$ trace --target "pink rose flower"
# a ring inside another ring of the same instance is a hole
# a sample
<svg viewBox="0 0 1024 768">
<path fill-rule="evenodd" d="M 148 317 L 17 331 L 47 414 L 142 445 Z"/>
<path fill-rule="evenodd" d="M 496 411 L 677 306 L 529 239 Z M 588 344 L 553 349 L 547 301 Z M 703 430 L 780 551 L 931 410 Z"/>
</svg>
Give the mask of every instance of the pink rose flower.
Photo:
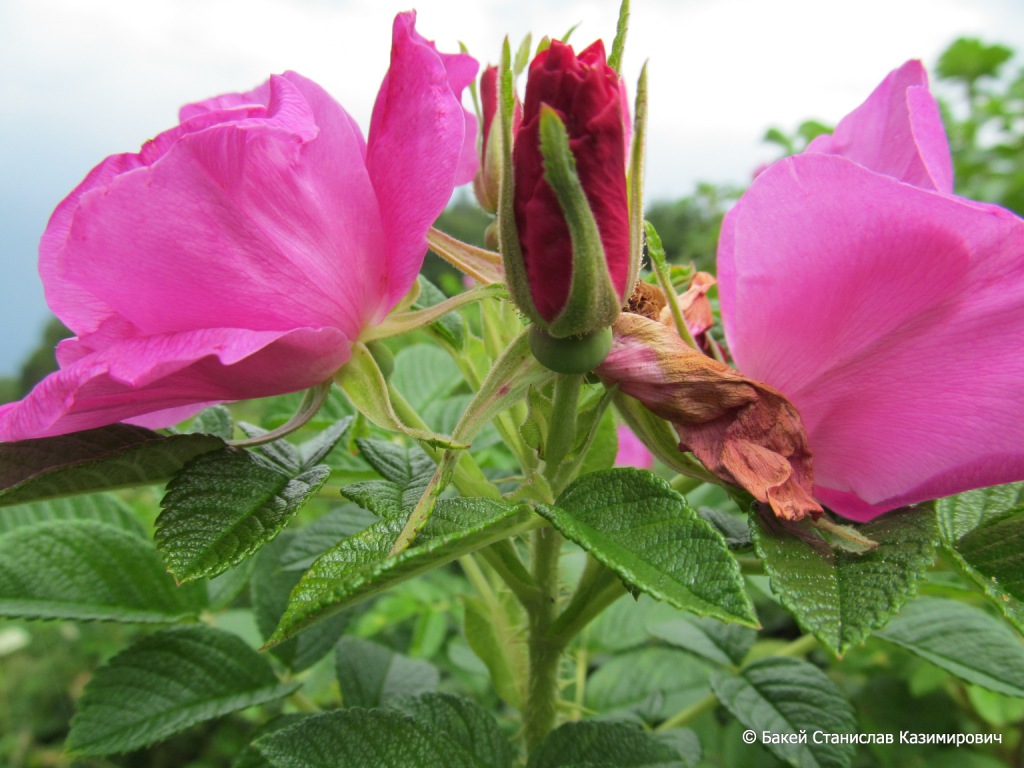
<svg viewBox="0 0 1024 768">
<path fill-rule="evenodd" d="M 54 212 L 40 245 L 40 269 L 49 306 L 76 335 L 57 348 L 60 370 L 44 380 L 23 401 L 0 407 L 0 441 L 64 434 L 121 421 L 156 427 L 171 425 L 210 404 L 302 390 L 330 379 L 350 357 L 352 344 L 366 327 L 379 323 L 413 285 L 426 251 L 426 232 L 446 204 L 455 185 L 471 180 L 476 170 L 475 119 L 460 106 L 461 91 L 476 76 L 477 64 L 469 55 L 444 55 L 416 32 L 414 12 L 395 17 L 390 68 L 377 97 L 367 140 L 346 111 L 316 84 L 292 72 L 277 76 L 250 93 L 226 95 L 182 108 L 178 125 L 145 144 L 139 153 L 112 156 L 96 167 Z"/>
<path fill-rule="evenodd" d="M 724 221 L 718 256 L 720 298 L 726 336 L 739 371 L 778 390 L 797 407 L 806 429 L 814 459 L 814 496 L 843 517 L 865 521 L 894 508 L 975 488 L 1024 479 L 1024 221 L 1006 210 L 954 196 L 948 144 L 922 65 L 911 61 L 889 75 L 864 103 L 839 123 L 834 135 L 816 138 L 803 154 L 782 160 L 760 174 Z"/>
</svg>

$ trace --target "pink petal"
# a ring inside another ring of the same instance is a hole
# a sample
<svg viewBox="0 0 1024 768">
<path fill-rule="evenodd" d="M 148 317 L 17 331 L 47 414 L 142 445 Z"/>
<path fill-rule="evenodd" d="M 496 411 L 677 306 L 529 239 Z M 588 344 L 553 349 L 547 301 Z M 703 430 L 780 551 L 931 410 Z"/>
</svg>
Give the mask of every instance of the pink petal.
<svg viewBox="0 0 1024 768">
<path fill-rule="evenodd" d="M 399 13 L 394 22 L 391 67 L 383 82 L 373 112 L 367 150 L 367 166 L 379 204 L 388 249 L 383 291 L 386 298 L 375 317 L 378 321 L 413 285 L 426 252 L 426 233 L 449 200 L 456 184 L 471 180 L 476 171 L 476 120 L 460 106 L 461 91 L 476 77 L 477 61 L 464 54 L 447 55 L 438 53 L 433 43 L 425 40 L 414 28 L 415 12 Z"/>
<path fill-rule="evenodd" d="M 947 193 L 952 193 L 952 165 L 945 133 L 937 103 L 928 90 L 927 74 L 919 61 L 909 61 L 900 68 L 889 74 L 864 103 L 840 121 L 833 134 L 820 136 L 810 143 L 806 152 L 838 154 L 867 168 L 920 187 Z"/>
<path fill-rule="evenodd" d="M 152 427 L 171 425 L 209 403 L 275 395 L 308 388 L 328 379 L 349 357 L 351 348 L 343 333 L 334 328 L 298 328 L 293 330 L 253 332 L 216 328 L 182 333 L 127 339 L 80 359 L 43 380 L 24 400 L 0 408 L 0 442 L 64 434 L 126 420 Z"/>
<path fill-rule="evenodd" d="M 77 206 L 68 222 L 68 200 L 58 210 L 40 248 L 52 308 L 79 334 L 95 330 L 110 313 L 116 313 L 146 335 L 222 327 L 270 330 L 307 326 L 334 326 L 355 339 L 380 299 L 384 269 L 380 218 L 363 161 L 364 145 L 356 127 L 344 111 L 319 87 L 295 74 L 272 78 L 265 115 L 224 123 L 216 122 L 216 112 L 195 118 L 151 142 L 137 158 L 115 158 L 111 173 L 102 166 L 68 199 Z M 196 131 L 195 120 L 210 119 L 214 124 Z"/>
<path fill-rule="evenodd" d="M 1024 221 L 1003 210 L 920 189 L 864 169 L 841 157 L 812 153 L 784 160 L 761 174 L 724 222 L 719 255 L 719 283 L 725 329 L 738 369 L 778 389 L 797 406 L 806 427 L 814 457 L 816 495 L 841 515 L 864 520 L 892 508 L 970 489 L 1024 478 L 1024 360 L 1019 351 L 1024 334 Z"/>
<path fill-rule="evenodd" d="M 615 466 L 621 466 L 634 467 L 642 469 L 653 469 L 653 456 L 643 443 L 628 426 L 621 424 L 617 426 L 618 448 L 614 462 Z"/>
</svg>

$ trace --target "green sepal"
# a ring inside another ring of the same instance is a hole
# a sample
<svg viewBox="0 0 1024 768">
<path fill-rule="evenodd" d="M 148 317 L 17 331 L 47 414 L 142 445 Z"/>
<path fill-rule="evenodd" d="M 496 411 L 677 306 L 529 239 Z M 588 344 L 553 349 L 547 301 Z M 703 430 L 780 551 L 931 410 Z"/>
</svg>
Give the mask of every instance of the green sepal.
<svg viewBox="0 0 1024 768">
<path fill-rule="evenodd" d="M 566 303 L 557 317 L 545 326 L 550 336 L 558 338 L 583 335 L 611 325 L 620 312 L 623 301 L 613 286 L 598 226 L 578 176 L 565 125 L 555 110 L 543 104 L 540 111 L 540 148 L 544 163 L 545 177 L 561 207 L 570 235 L 573 251 L 571 285 Z"/>
<path fill-rule="evenodd" d="M 647 96 L 647 65 L 645 62 L 638 80 L 634 111 L 634 123 L 631 144 L 630 160 L 627 172 L 627 185 L 630 246 L 629 270 L 627 274 L 626 289 L 624 298 L 628 300 L 632 295 L 637 283 L 643 256 L 645 226 L 643 189 L 645 162 L 648 94 Z M 623 2 L 623 13 L 628 15 L 628 2 Z"/>
<path fill-rule="evenodd" d="M 618 72 L 620 72 L 622 59 L 628 28 L 628 22 L 630 13 L 629 4 L 629 0 L 622 0 L 619 11 L 616 33 L 608 60 L 608 66 Z"/>
<path fill-rule="evenodd" d="M 353 346 L 351 359 L 335 374 L 335 381 L 344 392 L 354 407 L 374 424 L 394 432 L 400 432 L 432 448 L 463 449 L 468 445 L 455 442 L 452 438 L 409 426 L 403 423 L 396 414 L 391 402 L 385 377 L 373 355 L 363 343 L 357 343 Z"/>
<path fill-rule="evenodd" d="M 512 299 L 519 309 L 533 322 L 544 322 L 533 302 L 527 278 L 526 269 L 516 226 L 514 208 L 514 172 L 512 164 L 513 137 L 512 130 L 515 105 L 514 82 L 509 41 L 505 37 L 499 69 L 499 96 L 502 162 L 501 167 L 501 181 L 497 215 L 499 241 L 505 275 L 505 281 Z M 494 126 L 490 135 L 494 136 Z"/>
</svg>

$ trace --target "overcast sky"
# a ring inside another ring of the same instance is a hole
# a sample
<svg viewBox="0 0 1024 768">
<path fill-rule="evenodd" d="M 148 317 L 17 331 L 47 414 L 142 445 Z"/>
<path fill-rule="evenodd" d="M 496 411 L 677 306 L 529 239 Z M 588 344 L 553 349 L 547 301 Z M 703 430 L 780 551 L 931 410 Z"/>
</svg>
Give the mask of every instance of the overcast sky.
<svg viewBox="0 0 1024 768">
<path fill-rule="evenodd" d="M 25 354 L 36 344 L 46 310 L 35 269 L 37 241 L 54 206 L 107 154 L 136 150 L 145 140 L 175 123 L 179 105 L 219 93 L 248 89 L 275 73 L 291 68 L 322 83 L 364 127 L 388 60 L 391 19 L 408 5 L 379 0 L 0 0 L 0 252 L 0 376 L 14 373 Z M 1016 0 L 861 0 L 856 6 L 828 0 L 634 0 L 624 73 L 633 84 L 645 58 L 650 60 L 648 200 L 689 194 L 697 180 L 744 183 L 757 165 L 775 154 L 759 140 L 770 124 L 791 129 L 807 116 L 834 122 L 862 100 L 887 72 L 913 57 L 930 65 L 953 38 L 966 34 L 1024 49 L 1024 4 Z M 580 45 L 613 36 L 619 0 L 420 0 L 418 29 L 445 50 L 455 50 L 460 39 L 481 62 L 495 61 L 506 33 L 516 42 L 528 31 L 557 37 L 579 22 L 572 41 Z"/>
</svg>

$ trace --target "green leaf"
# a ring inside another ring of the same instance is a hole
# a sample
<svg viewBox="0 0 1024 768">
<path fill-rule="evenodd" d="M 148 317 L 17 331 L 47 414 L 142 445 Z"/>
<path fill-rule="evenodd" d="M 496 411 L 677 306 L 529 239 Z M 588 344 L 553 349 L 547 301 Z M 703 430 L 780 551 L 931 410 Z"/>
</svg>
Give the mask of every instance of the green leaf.
<svg viewBox="0 0 1024 768">
<path fill-rule="evenodd" d="M 295 531 L 295 535 L 288 538 L 287 548 L 281 555 L 280 567 L 284 570 L 295 571 L 306 571 L 319 556 L 342 540 L 362 531 L 378 520 L 376 516 L 353 503 L 343 503 L 309 525 Z"/>
<path fill-rule="evenodd" d="M 1015 483 L 1005 485 L 983 488 L 942 499 L 936 502 L 939 530 L 945 542 L 955 542 L 976 530 L 999 520 L 1006 515 L 1024 507 L 1024 483 Z"/>
<path fill-rule="evenodd" d="M 155 541 L 170 570 L 179 581 L 214 576 L 239 563 L 275 537 L 299 509 L 323 486 L 330 474 L 330 469 L 322 465 L 302 473 L 293 479 L 256 455 L 240 449 L 226 448 L 220 451 L 204 454 L 191 462 L 172 480 L 161 503 L 162 511 L 156 522 Z"/>
<path fill-rule="evenodd" d="M 737 675 L 721 673 L 712 678 L 712 687 L 719 700 L 745 727 L 756 732 L 757 741 L 777 757 L 797 768 L 845 768 L 851 764 L 855 750 L 852 744 L 816 744 L 810 735 L 816 731 L 832 734 L 851 734 L 856 732 L 856 720 L 851 706 L 835 683 L 819 669 L 810 663 L 795 658 L 773 657 L 754 662 Z M 806 733 L 806 743 L 761 742 L 765 732 L 777 736 Z"/>
<path fill-rule="evenodd" d="M 472 702 L 445 694 L 431 694 L 404 702 L 401 709 L 376 709 L 348 708 L 306 719 L 293 726 L 260 738 L 253 745 L 273 768 L 336 768 L 343 766 L 372 768 L 511 768 L 513 759 L 510 747 L 493 718 Z"/>
<path fill-rule="evenodd" d="M 397 485 L 404 490 L 410 487 L 420 487 L 420 492 L 435 470 L 435 463 L 417 446 L 407 447 L 388 441 L 369 439 L 357 439 L 356 443 L 364 459 L 386 480 Z"/>
<path fill-rule="evenodd" d="M 336 646 L 336 669 L 344 706 L 371 708 L 387 705 L 398 699 L 436 691 L 440 678 L 438 670 L 427 661 L 406 657 L 382 645 L 356 637 L 344 637 Z"/>
<path fill-rule="evenodd" d="M 541 506 L 537 510 L 560 531 L 614 571 L 626 582 L 637 589 L 685 610 L 757 627 L 757 620 L 745 591 L 739 567 L 720 535 L 695 512 L 686 505 L 685 500 L 664 481 L 649 472 L 630 468 L 621 468 L 583 476 L 563 492 L 553 507 Z"/>
<path fill-rule="evenodd" d="M 419 344 L 402 349 L 395 357 L 395 368 L 390 382 L 406 399 L 415 411 L 422 413 L 430 404 L 441 400 L 448 395 L 463 381 L 456 365 L 448 354 L 436 344 Z"/>
<path fill-rule="evenodd" d="M 232 439 L 234 435 L 234 424 L 230 411 L 222 405 L 216 405 L 205 409 L 195 416 L 185 432 L 192 434 L 211 434 L 226 441 Z"/>
<path fill-rule="evenodd" d="M 19 528 L 0 537 L 0 616 L 45 619 L 100 620 L 133 623 L 171 623 L 194 617 L 199 612 L 195 591 L 178 589 L 168 575 L 151 543 L 135 534 L 92 520 L 60 520 Z"/>
<path fill-rule="evenodd" d="M 298 449 L 287 440 L 279 438 L 256 446 L 251 449 L 254 453 L 263 457 L 280 470 L 290 475 L 296 474 L 300 471 L 301 457 Z M 245 422 L 239 422 L 239 427 L 249 439 L 261 438 L 268 434 L 270 430 Z"/>
<path fill-rule="evenodd" d="M 940 56 L 936 69 L 940 78 L 960 80 L 970 84 L 983 77 L 997 77 L 1002 64 L 1013 57 L 1013 50 L 1000 44 L 988 45 L 975 38 L 961 37 L 954 41 Z"/>
<path fill-rule="evenodd" d="M 52 520 L 76 520 L 85 519 L 101 522 L 148 539 L 148 534 L 133 511 L 114 494 L 99 493 L 62 498 L 58 498 L 0 508 L 0 535 L 18 528 Z"/>
<path fill-rule="evenodd" d="M 338 421 L 322 431 L 316 436 L 298 446 L 298 450 L 303 471 L 312 469 L 323 462 L 334 449 L 345 435 L 353 421 L 353 417 L 349 416 Z"/>
<path fill-rule="evenodd" d="M 674 649 L 654 647 L 631 651 L 616 655 L 589 677 L 585 693 L 585 706 L 603 715 L 637 713 L 647 722 L 657 722 L 701 700 L 708 692 L 708 672 L 705 666 L 688 654 Z"/>
<path fill-rule="evenodd" d="M 255 559 L 255 570 L 250 581 L 250 598 L 259 631 L 263 639 L 270 637 L 287 608 L 290 594 L 301 577 L 301 572 L 284 569 L 284 559 L 298 534 L 286 530 L 274 541 L 263 549 Z M 353 611 L 344 611 L 337 614 L 284 643 L 274 646 L 270 651 L 294 673 L 309 668 L 332 650 L 348 626 L 352 618 Z"/>
<path fill-rule="evenodd" d="M 67 742 L 68 749 L 83 755 L 103 755 L 131 751 L 165 739 L 192 726 L 229 713 L 286 696 L 297 688 L 298 684 L 280 685 L 267 661 L 235 635 L 199 625 L 167 630 L 144 637 L 97 670 L 80 700 Z"/>
<path fill-rule="evenodd" d="M 595 766 L 629 766 L 633 768 L 690 768 L 700 761 L 699 742 L 685 756 L 659 736 L 644 732 L 636 725 L 613 722 L 569 722 L 554 730 L 530 755 L 526 768 L 591 768 Z"/>
<path fill-rule="evenodd" d="M 316 560 L 292 592 L 288 610 L 268 643 L 272 645 L 287 639 L 311 624 L 393 585 L 449 562 L 459 556 L 514 534 L 529 523 L 530 514 L 506 503 L 483 499 L 450 499 L 439 501 L 426 527 L 416 539 L 416 545 L 392 557 L 388 556 L 406 522 L 401 518 L 384 519 L 340 543 Z"/>
<path fill-rule="evenodd" d="M 0 506 L 133 486 L 164 482 L 195 456 L 224 447 L 221 438 L 200 434 L 163 436 L 146 429 L 120 424 L 56 437 L 27 440 L 13 443 L 0 443 Z"/>
<path fill-rule="evenodd" d="M 939 527 L 945 549 L 951 553 L 968 577 L 978 584 L 1000 610 L 1019 630 L 1024 631 L 1024 549 L 1020 546 L 1024 538 L 1024 482 L 980 489 L 937 501 Z"/>
<path fill-rule="evenodd" d="M 917 590 L 917 586 L 934 560 L 934 547 L 937 534 L 932 505 L 924 505 L 888 513 L 872 522 L 855 529 L 879 545 L 862 555 L 835 549 L 808 528 L 754 513 L 751 522 L 751 534 L 772 586 L 784 606 L 794 613 L 801 627 L 837 655 L 862 642 L 873 631 L 883 626 Z"/>
<path fill-rule="evenodd" d="M 457 350 L 462 350 L 464 347 L 466 334 L 462 317 L 455 311 L 447 313 L 429 326 L 442 337 L 448 345 Z M 445 294 L 424 276 L 420 274 L 418 281 L 420 288 L 419 296 L 410 309 L 419 310 L 439 305 L 448 298 Z"/>
<path fill-rule="evenodd" d="M 232 602 L 249 584 L 254 570 L 255 560 L 251 558 L 243 561 L 238 565 L 211 579 L 207 583 L 207 590 L 210 609 L 216 611 L 227 608 Z"/>
<path fill-rule="evenodd" d="M 1024 697 L 1024 648 L 1018 635 L 996 618 L 978 608 L 957 601 L 939 598 L 921 597 L 909 603 L 898 617 L 894 618 L 878 636 L 924 658 L 943 669 L 967 681 L 991 690 L 1013 696 Z"/>
<path fill-rule="evenodd" d="M 655 623 L 649 627 L 649 632 L 654 636 L 677 647 L 687 650 L 718 665 L 729 667 L 739 666 L 757 639 L 757 633 L 752 629 L 734 624 L 727 624 L 712 618 L 700 618 L 683 614 L 669 621 Z"/>
<path fill-rule="evenodd" d="M 382 518 L 407 518 L 420 500 L 436 469 L 435 463 L 419 448 L 414 446 L 408 448 L 384 440 L 358 439 L 356 442 L 362 456 L 384 479 L 355 482 L 342 488 L 343 495 L 365 509 Z"/>
<path fill-rule="evenodd" d="M 614 412 L 610 409 L 604 409 L 597 424 L 592 426 L 593 430 L 593 438 L 580 467 L 580 476 L 613 468 L 618 449 L 617 433 Z"/>
</svg>

